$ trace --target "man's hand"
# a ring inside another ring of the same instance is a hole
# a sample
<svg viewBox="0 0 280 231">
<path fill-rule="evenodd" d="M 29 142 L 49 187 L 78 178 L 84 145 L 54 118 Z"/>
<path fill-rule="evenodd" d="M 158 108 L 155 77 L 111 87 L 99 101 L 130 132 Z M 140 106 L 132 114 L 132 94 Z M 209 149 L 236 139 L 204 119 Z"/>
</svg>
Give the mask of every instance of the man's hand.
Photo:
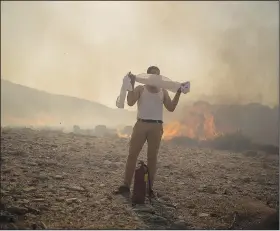
<svg viewBox="0 0 280 231">
<path fill-rule="evenodd" d="M 190 83 L 188 82 L 183 82 L 185 83 L 181 83 L 181 86 L 178 90 L 178 92 L 182 93 L 182 92 L 186 94 L 187 93 L 190 91 Z"/>
<path fill-rule="evenodd" d="M 129 71 L 128 76 L 131 80 L 131 83 L 133 90 L 134 88 L 136 78 L 136 76 L 134 75 L 130 72 Z"/>
<path fill-rule="evenodd" d="M 181 92 L 181 88 L 183 84 L 181 84 L 181 85 L 177 91 L 177 93 L 181 94 L 182 90 Z"/>
</svg>

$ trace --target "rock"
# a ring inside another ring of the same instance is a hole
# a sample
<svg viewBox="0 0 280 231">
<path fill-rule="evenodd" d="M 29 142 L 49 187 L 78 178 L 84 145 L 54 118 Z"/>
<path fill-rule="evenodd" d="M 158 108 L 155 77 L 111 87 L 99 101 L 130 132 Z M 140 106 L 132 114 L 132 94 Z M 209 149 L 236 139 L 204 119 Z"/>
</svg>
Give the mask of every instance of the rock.
<svg viewBox="0 0 280 231">
<path fill-rule="evenodd" d="M 61 175 L 55 175 L 54 178 L 58 180 L 62 180 L 64 177 Z"/>
<path fill-rule="evenodd" d="M 40 221 L 40 225 L 43 229 L 47 229 L 47 227 L 44 222 Z"/>
<path fill-rule="evenodd" d="M 211 186 L 203 185 L 204 186 L 200 186 L 198 189 L 199 192 L 204 192 L 212 194 L 216 194 L 217 193 L 215 188 Z"/>
<path fill-rule="evenodd" d="M 153 215 L 152 217 L 151 215 L 151 220 L 155 223 L 160 225 L 164 225 L 168 224 L 168 220 L 165 218 L 157 215 Z"/>
<path fill-rule="evenodd" d="M 197 216 L 202 217 L 208 217 L 210 215 L 206 213 L 201 213 Z"/>
<path fill-rule="evenodd" d="M 2 172 L 3 174 L 10 173 L 12 172 L 12 168 L 7 168 L 9 169 L 3 169 Z"/>
<path fill-rule="evenodd" d="M 24 204 L 28 204 L 30 201 L 26 199 L 22 199 L 24 200 L 19 201 L 19 203 Z"/>
<path fill-rule="evenodd" d="M 43 181 L 48 179 L 48 176 L 46 175 L 39 175 L 34 178 L 36 178 Z"/>
<path fill-rule="evenodd" d="M 209 214 L 211 215 L 209 216 L 214 217 L 218 217 L 218 214 L 214 212 L 213 212 Z"/>
<path fill-rule="evenodd" d="M 206 186 L 202 186 L 198 188 L 198 192 L 205 192 L 205 191 L 204 187 Z"/>
<path fill-rule="evenodd" d="M 57 199 L 56 197 L 56 201 L 61 202 L 62 202 L 66 199 L 62 197 L 58 197 Z"/>
<path fill-rule="evenodd" d="M 37 166 L 37 163 L 33 162 L 28 162 L 28 165 L 33 166 Z"/>
<path fill-rule="evenodd" d="M 143 206 L 135 205 L 137 206 L 132 209 L 136 212 L 143 212 L 148 213 L 155 214 L 155 209 L 151 206 Z"/>
<path fill-rule="evenodd" d="M 188 225 L 187 224 L 184 220 L 177 220 L 179 221 L 175 221 L 171 226 L 170 229 L 175 230 L 185 230 L 189 229 Z"/>
<path fill-rule="evenodd" d="M 35 179 L 34 179 L 29 183 L 27 185 L 32 187 L 37 185 L 38 181 Z M 31 192 L 34 191 L 36 191 L 32 189 Z M 33 177 L 33 176 L 32 175 L 32 177 Z"/>
<path fill-rule="evenodd" d="M 13 174 L 11 175 L 15 176 L 19 176 L 22 175 L 16 172 L 13 172 Z"/>
<path fill-rule="evenodd" d="M 187 205 L 187 208 L 194 209 L 196 207 L 195 204 L 191 204 Z"/>
<path fill-rule="evenodd" d="M 8 194 L 8 192 L 2 189 L 1 190 L 1 195 L 4 196 Z"/>
<path fill-rule="evenodd" d="M 107 198 L 102 198 L 100 201 L 100 202 L 104 202 L 107 201 Z"/>
<path fill-rule="evenodd" d="M 66 199 L 66 203 L 68 204 L 75 203 L 79 202 L 78 198 L 68 198 L 70 199 Z"/>
<path fill-rule="evenodd" d="M 105 187 L 105 184 L 101 184 L 98 186 L 102 187 Z"/>
<path fill-rule="evenodd" d="M 32 192 L 36 191 L 36 188 L 34 187 L 26 187 L 28 188 L 24 188 L 23 191 L 29 193 L 27 192 Z"/>
<path fill-rule="evenodd" d="M 81 192 L 85 191 L 85 189 L 81 187 L 77 186 L 69 186 L 68 189 Z"/>
<path fill-rule="evenodd" d="M 106 196 L 108 200 L 112 200 L 114 198 L 110 195 L 106 195 Z"/>
<path fill-rule="evenodd" d="M 157 192 L 156 195 L 159 199 L 160 198 L 164 196 L 164 195 L 160 193 L 162 192 Z"/>
<path fill-rule="evenodd" d="M 49 205 L 45 204 L 43 205 L 42 205 L 38 207 L 40 210 L 44 210 L 45 211 L 49 210 Z"/>
<path fill-rule="evenodd" d="M 172 164 L 164 164 L 163 167 L 169 169 L 171 169 L 172 168 Z"/>
<path fill-rule="evenodd" d="M 227 189 L 224 189 L 223 192 L 224 195 L 229 195 L 230 193 L 231 192 Z"/>
<path fill-rule="evenodd" d="M 108 160 L 105 160 L 104 163 L 105 165 L 109 165 L 113 163 L 112 162 Z"/>
<path fill-rule="evenodd" d="M 241 181 L 244 183 L 250 183 L 251 182 L 251 178 L 249 177 L 241 177 Z"/>
<path fill-rule="evenodd" d="M 35 202 L 44 202 L 46 200 L 43 198 L 36 198 L 32 200 Z"/>
<path fill-rule="evenodd" d="M 171 201 L 169 197 L 167 196 L 162 196 L 160 199 L 164 201 L 169 202 Z"/>
<path fill-rule="evenodd" d="M 7 211 L 13 214 L 22 215 L 26 214 L 27 212 L 28 214 L 28 209 L 23 207 L 11 206 L 13 207 L 9 207 L 8 206 Z"/>
<path fill-rule="evenodd" d="M 124 163 L 120 162 L 116 162 L 114 163 L 116 167 L 123 167 L 124 165 Z"/>
<path fill-rule="evenodd" d="M 40 214 L 40 210 L 30 207 L 25 207 L 29 210 L 27 211 L 34 214 Z"/>
</svg>

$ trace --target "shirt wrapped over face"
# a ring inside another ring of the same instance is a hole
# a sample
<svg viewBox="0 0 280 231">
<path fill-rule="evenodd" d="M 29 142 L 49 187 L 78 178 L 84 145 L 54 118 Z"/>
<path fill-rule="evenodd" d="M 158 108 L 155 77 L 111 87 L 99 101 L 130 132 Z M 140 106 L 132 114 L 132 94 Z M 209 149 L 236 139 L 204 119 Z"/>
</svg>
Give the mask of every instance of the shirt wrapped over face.
<svg viewBox="0 0 280 231">
<path fill-rule="evenodd" d="M 154 86 L 158 88 L 160 88 L 165 89 L 174 93 L 176 93 L 181 87 L 181 92 L 185 94 L 189 92 L 190 90 L 190 82 L 188 81 L 184 83 L 183 84 L 172 80 L 166 77 L 161 75 L 149 74 L 144 73 L 142 74 L 136 75 L 136 77 L 135 81 L 142 84 Z M 119 108 L 124 108 L 124 105 L 127 91 L 132 91 L 132 88 L 131 81 L 127 74 L 123 79 L 123 83 L 120 91 L 120 95 L 118 97 L 116 101 L 116 106 Z"/>
</svg>

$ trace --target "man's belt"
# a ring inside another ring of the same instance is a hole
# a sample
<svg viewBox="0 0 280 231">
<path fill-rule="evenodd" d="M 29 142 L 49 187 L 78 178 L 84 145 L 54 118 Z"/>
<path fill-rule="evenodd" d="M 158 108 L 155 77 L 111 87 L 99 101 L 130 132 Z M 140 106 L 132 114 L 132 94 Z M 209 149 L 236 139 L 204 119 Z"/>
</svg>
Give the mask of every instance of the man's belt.
<svg viewBox="0 0 280 231">
<path fill-rule="evenodd" d="M 149 123 L 158 123 L 162 124 L 164 122 L 161 120 L 154 120 L 140 119 L 138 117 L 138 121 Z"/>
</svg>

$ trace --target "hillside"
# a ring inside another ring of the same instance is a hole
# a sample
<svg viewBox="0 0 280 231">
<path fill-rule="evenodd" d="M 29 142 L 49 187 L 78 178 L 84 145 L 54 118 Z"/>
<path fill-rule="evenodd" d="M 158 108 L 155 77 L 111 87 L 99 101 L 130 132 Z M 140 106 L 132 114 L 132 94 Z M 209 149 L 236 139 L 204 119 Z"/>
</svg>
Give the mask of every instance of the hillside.
<svg viewBox="0 0 280 231">
<path fill-rule="evenodd" d="M 23 123 L 39 125 L 57 125 L 72 126 L 74 123 L 82 126 L 94 126 L 98 124 L 105 124 L 110 126 L 114 126 L 118 124 L 130 124 L 134 121 L 135 113 L 124 110 L 110 108 L 98 103 L 86 100 L 68 96 L 52 94 L 17 84 L 1 79 L 1 114 L 2 124 L 23 124 Z"/>
</svg>

